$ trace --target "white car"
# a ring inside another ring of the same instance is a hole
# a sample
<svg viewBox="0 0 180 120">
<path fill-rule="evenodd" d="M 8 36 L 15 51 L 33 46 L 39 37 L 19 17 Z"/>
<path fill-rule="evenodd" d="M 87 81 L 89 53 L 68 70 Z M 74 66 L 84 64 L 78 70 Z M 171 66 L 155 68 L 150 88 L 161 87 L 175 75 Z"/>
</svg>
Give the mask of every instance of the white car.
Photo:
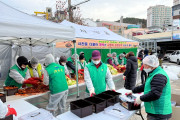
<svg viewBox="0 0 180 120">
<path fill-rule="evenodd" d="M 176 50 L 178 51 L 174 51 L 171 55 L 170 53 L 169 60 L 171 62 L 176 62 L 179 66 L 180 62 L 180 50 Z"/>
</svg>

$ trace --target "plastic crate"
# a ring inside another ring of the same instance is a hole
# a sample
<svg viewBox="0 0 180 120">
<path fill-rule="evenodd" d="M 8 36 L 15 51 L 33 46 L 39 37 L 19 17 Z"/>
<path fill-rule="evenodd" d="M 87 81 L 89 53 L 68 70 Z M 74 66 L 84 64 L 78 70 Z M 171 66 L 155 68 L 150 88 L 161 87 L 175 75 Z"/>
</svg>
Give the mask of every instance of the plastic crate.
<svg viewBox="0 0 180 120">
<path fill-rule="evenodd" d="M 0 96 L 1 101 L 4 103 L 6 102 L 6 95 L 1 93 L 0 94 L 4 95 L 2 96 Z"/>
<path fill-rule="evenodd" d="M 136 98 L 136 97 L 132 95 L 128 95 L 128 97 L 127 95 L 125 99 L 122 97 L 120 97 L 120 104 L 125 108 L 131 111 L 132 110 L 137 110 L 141 108 L 141 105 L 136 106 L 134 105 L 134 101 Z M 130 101 L 127 101 L 126 98 L 130 99 Z"/>
<path fill-rule="evenodd" d="M 81 118 L 91 115 L 93 112 L 93 105 L 90 103 L 86 101 L 82 100 L 78 100 L 76 101 L 70 102 L 70 104 L 71 112 L 75 114 L 76 115 Z"/>
<path fill-rule="evenodd" d="M 93 111 L 94 113 L 98 113 L 102 111 L 106 108 L 106 101 L 105 100 L 94 97 L 90 97 L 85 99 L 84 100 L 91 103 L 92 105 L 93 103 Z"/>
<path fill-rule="evenodd" d="M 101 99 L 102 99 L 106 101 L 106 107 L 107 107 L 111 106 L 115 104 L 115 100 L 114 97 L 106 94 L 100 93 L 102 94 L 100 94 L 93 96 Z"/>
<path fill-rule="evenodd" d="M 106 94 L 114 97 L 115 101 L 115 103 L 119 103 L 120 100 L 119 97 L 121 94 L 121 93 L 116 92 L 109 90 L 102 93 L 105 94 Z"/>
<path fill-rule="evenodd" d="M 16 95 L 14 94 L 18 93 L 18 88 L 10 89 L 6 89 L 4 86 L 4 92 L 6 95 L 7 96 Z"/>
<path fill-rule="evenodd" d="M 6 118 L 0 119 L 1 120 L 13 120 L 13 115 L 9 115 L 9 116 L 4 117 Z"/>
</svg>

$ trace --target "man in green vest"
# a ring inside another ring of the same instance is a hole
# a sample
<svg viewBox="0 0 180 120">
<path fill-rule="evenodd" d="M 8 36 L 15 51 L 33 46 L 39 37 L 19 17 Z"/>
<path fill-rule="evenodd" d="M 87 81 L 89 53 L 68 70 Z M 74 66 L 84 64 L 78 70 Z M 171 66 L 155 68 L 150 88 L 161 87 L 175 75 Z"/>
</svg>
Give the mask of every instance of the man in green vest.
<svg viewBox="0 0 180 120">
<path fill-rule="evenodd" d="M 47 54 L 45 58 L 45 65 L 44 80 L 46 83 L 44 84 L 48 85 L 49 83 L 50 94 L 49 103 L 46 108 L 48 110 L 54 115 L 56 115 L 57 110 L 60 110 L 57 112 L 61 113 L 64 113 L 66 109 L 66 102 L 68 94 L 68 87 L 67 82 L 65 76 L 65 68 L 62 66 L 56 63 L 55 62 L 54 58 L 52 54 Z"/>
<path fill-rule="evenodd" d="M 74 74 L 75 72 L 75 54 L 72 55 L 72 56 L 67 59 L 67 63 L 66 64 L 70 73 Z M 77 55 L 76 53 L 77 61 L 79 58 L 78 53 Z"/>
<path fill-rule="evenodd" d="M 28 67 L 27 74 L 26 76 L 28 77 L 26 78 L 39 79 L 43 80 L 44 76 L 44 70 L 43 66 L 39 63 L 37 58 L 33 57 L 29 62 L 29 63 L 27 67 Z"/>
<path fill-rule="evenodd" d="M 8 86 L 15 86 L 19 88 L 21 88 L 23 84 L 28 84 L 37 85 L 38 80 L 30 79 L 32 78 L 26 79 L 25 80 L 26 76 L 27 69 L 26 65 L 28 64 L 28 61 L 26 57 L 22 56 L 21 56 L 17 58 L 16 63 L 15 65 L 10 68 L 7 78 L 5 82 L 5 85 Z"/>
<path fill-rule="evenodd" d="M 112 76 L 107 66 L 107 65 L 102 62 L 101 61 L 101 55 L 99 51 L 98 50 L 94 50 L 92 53 L 92 62 L 87 65 L 86 66 L 84 72 L 85 76 L 85 80 L 86 86 L 87 86 L 86 91 L 88 95 L 86 96 L 91 96 L 95 94 L 99 94 L 105 91 L 106 91 L 106 85 L 108 85 L 108 87 L 110 90 L 114 90 L 115 92 L 115 87 L 114 83 L 112 79 Z"/>
<path fill-rule="evenodd" d="M 167 120 L 171 118 L 172 111 L 171 104 L 171 91 L 170 80 L 166 72 L 159 66 L 159 62 L 157 57 L 155 55 L 152 55 L 145 57 L 143 60 L 144 69 L 147 74 L 148 72 L 148 78 L 147 78 L 145 83 L 142 85 L 135 88 L 127 94 L 144 92 L 144 95 L 141 96 L 136 98 L 135 103 L 137 105 L 142 103 L 143 102 L 144 102 L 146 113 L 147 111 L 147 119 L 150 120 Z"/>
</svg>

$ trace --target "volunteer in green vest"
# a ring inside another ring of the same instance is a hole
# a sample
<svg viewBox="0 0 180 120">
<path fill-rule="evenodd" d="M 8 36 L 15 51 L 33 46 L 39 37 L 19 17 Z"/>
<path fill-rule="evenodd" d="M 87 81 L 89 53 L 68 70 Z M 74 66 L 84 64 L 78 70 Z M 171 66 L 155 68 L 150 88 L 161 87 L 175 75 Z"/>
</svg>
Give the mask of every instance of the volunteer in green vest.
<svg viewBox="0 0 180 120">
<path fill-rule="evenodd" d="M 145 83 L 142 85 L 133 89 L 133 90 L 126 94 L 137 93 L 144 92 L 144 95 L 141 96 L 136 98 L 135 103 L 136 104 L 141 104 L 143 101 L 145 106 L 145 110 L 147 113 L 147 119 L 150 120 L 167 120 L 171 118 L 172 111 L 171 104 L 171 91 L 170 80 L 166 72 L 159 66 L 159 62 L 157 57 L 155 55 L 152 55 L 145 57 L 143 60 L 144 69 L 147 74 L 148 72 L 148 78 L 147 78 Z"/>
<path fill-rule="evenodd" d="M 123 60 L 124 54 L 122 53 L 117 57 L 119 65 L 124 65 L 124 58 Z"/>
<path fill-rule="evenodd" d="M 109 69 L 108 69 L 107 65 L 102 62 L 101 59 L 101 55 L 99 51 L 98 50 L 94 50 L 92 53 L 92 62 L 87 65 L 86 66 L 84 72 L 86 87 L 87 96 L 91 96 L 95 94 L 99 94 L 105 91 L 106 91 L 106 85 L 108 85 L 108 87 L 110 90 L 114 90 L 115 92 L 115 87 L 114 83 L 112 79 L 112 76 Z"/>
<path fill-rule="evenodd" d="M 85 58 L 83 54 L 82 53 L 79 57 L 78 66 L 78 70 L 83 69 L 84 69 L 87 64 L 85 60 Z"/>
<path fill-rule="evenodd" d="M 114 64 L 113 65 L 114 62 L 112 56 L 112 55 L 113 54 L 109 53 L 108 52 L 107 57 L 105 61 L 106 64 L 109 64 L 113 66 Z"/>
<path fill-rule="evenodd" d="M 127 63 L 126 54 L 127 53 L 123 52 L 124 56 L 123 58 L 124 64 L 125 66 Z"/>
<path fill-rule="evenodd" d="M 66 64 L 70 73 L 74 74 L 75 72 L 75 54 L 72 55 L 72 56 L 67 59 L 67 63 Z M 77 61 L 79 58 L 78 53 L 77 55 L 76 53 Z"/>
<path fill-rule="evenodd" d="M 56 63 L 55 62 L 54 58 L 52 54 L 47 54 L 45 58 L 45 68 L 44 77 L 44 81 L 50 81 L 44 84 L 48 85 L 49 84 L 50 93 L 49 102 L 47 106 L 46 105 L 46 109 L 50 111 L 55 117 L 56 113 L 56 112 L 63 113 L 65 112 L 66 108 L 66 102 L 68 94 L 68 87 L 67 82 L 65 76 L 65 68 L 62 66 Z"/>
<path fill-rule="evenodd" d="M 59 60 L 59 64 L 62 66 L 64 66 L 65 70 L 66 77 L 67 75 L 69 78 L 69 71 L 66 65 L 67 61 L 67 60 L 66 56 L 61 56 Z"/>
<path fill-rule="evenodd" d="M 7 78 L 5 82 L 5 85 L 8 86 L 15 86 L 19 88 L 21 88 L 23 84 L 28 84 L 37 85 L 38 80 L 35 80 L 31 78 L 27 79 L 26 78 L 27 67 L 26 66 L 28 63 L 28 61 L 26 57 L 22 56 L 21 56 L 17 58 L 16 63 L 15 65 L 10 68 Z"/>
<path fill-rule="evenodd" d="M 118 66 L 119 64 L 117 57 L 117 53 L 115 52 L 112 53 L 113 63 L 114 65 Z"/>
<path fill-rule="evenodd" d="M 33 57 L 29 62 L 28 66 L 26 67 L 28 67 L 27 74 L 27 78 L 38 79 L 39 79 L 43 80 L 44 76 L 44 70 L 43 66 L 39 63 L 37 58 Z"/>
</svg>

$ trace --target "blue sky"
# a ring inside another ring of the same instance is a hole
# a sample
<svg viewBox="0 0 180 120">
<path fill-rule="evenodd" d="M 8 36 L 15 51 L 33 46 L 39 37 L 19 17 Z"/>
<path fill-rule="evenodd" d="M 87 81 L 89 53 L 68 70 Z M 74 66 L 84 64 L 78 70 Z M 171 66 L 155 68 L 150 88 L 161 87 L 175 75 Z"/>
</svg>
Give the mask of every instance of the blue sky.
<svg viewBox="0 0 180 120">
<path fill-rule="evenodd" d="M 146 20 L 147 13 L 147 9 L 149 6 L 160 5 L 172 6 L 173 4 L 173 0 L 90 0 L 89 2 L 85 3 L 82 5 L 80 5 L 81 13 L 83 18 L 92 18 L 95 20 L 97 19 L 109 21 L 114 21 L 120 19 L 120 16 L 129 17 L 145 18 Z M 55 8 L 56 0 L 0 0 L 3 2 L 19 10 L 29 14 L 34 14 L 34 11 L 45 11 L 45 8 L 48 7 L 52 7 L 54 12 L 55 10 Z M 72 0 L 72 4 L 75 4 L 85 0 Z M 60 0 L 63 1 L 68 1 L 66 0 Z"/>
</svg>

